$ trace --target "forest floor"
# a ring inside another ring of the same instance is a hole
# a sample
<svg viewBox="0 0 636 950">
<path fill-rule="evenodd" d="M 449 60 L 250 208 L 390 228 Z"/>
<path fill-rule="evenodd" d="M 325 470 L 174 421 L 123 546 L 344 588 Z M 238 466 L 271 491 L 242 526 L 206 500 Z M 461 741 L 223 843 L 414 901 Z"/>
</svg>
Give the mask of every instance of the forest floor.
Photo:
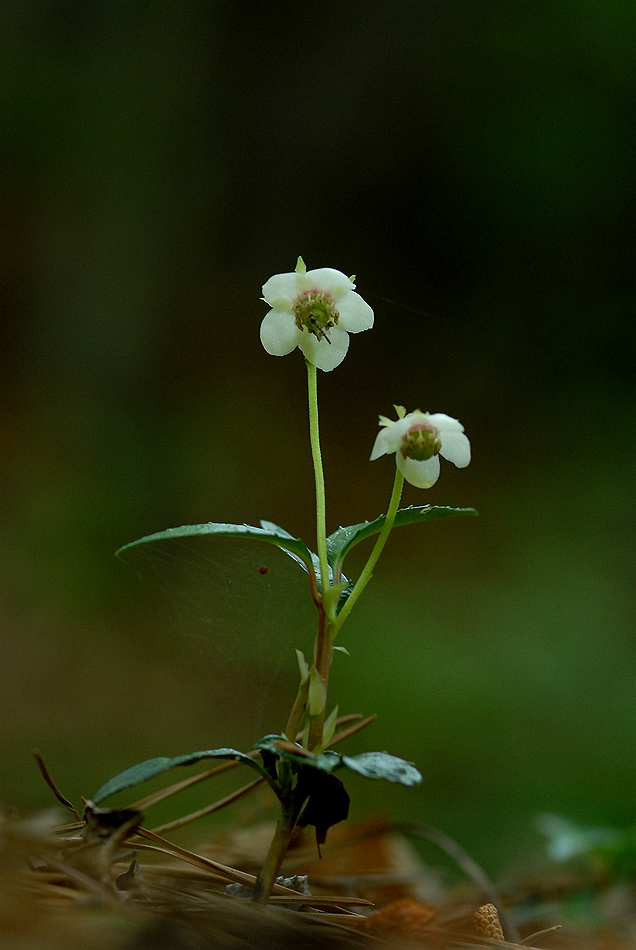
<svg viewBox="0 0 636 950">
<path fill-rule="evenodd" d="M 468 876 L 466 885 L 445 885 L 443 874 L 424 865 L 412 840 L 416 827 L 395 826 L 377 817 L 358 824 L 345 822 L 332 829 L 320 859 L 312 834 L 299 831 L 283 867 L 284 882 L 277 887 L 267 908 L 254 905 L 248 894 L 273 825 L 263 824 L 234 828 L 199 842 L 195 850 L 184 849 L 163 836 L 144 829 L 138 812 L 95 809 L 86 819 L 61 826 L 58 810 L 21 820 L 8 813 L 0 825 L 0 950 L 222 950 L 378 948 L 432 948 L 534 947 L 538 950 L 625 950 L 636 947 L 636 887 L 570 867 L 547 867 L 545 872 L 495 886 L 461 853 L 458 858 Z"/>
</svg>

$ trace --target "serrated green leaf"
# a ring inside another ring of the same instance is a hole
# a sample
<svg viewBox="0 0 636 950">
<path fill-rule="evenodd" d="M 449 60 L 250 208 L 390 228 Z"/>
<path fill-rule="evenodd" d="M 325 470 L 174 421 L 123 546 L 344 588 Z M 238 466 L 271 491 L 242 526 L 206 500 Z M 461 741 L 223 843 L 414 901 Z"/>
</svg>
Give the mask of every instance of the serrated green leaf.
<svg viewBox="0 0 636 950">
<path fill-rule="evenodd" d="M 267 520 L 261 519 L 259 523 L 261 529 L 269 532 L 279 538 L 289 541 L 295 541 L 294 537 L 282 527 L 274 523 Z M 289 557 L 294 561 L 306 572 L 308 572 L 308 566 L 305 559 L 293 550 L 282 548 Z M 309 553 L 314 572 L 319 564 L 317 560 L 317 555 L 307 549 Z M 320 574 L 318 570 L 317 576 Z"/>
<path fill-rule="evenodd" d="M 341 756 L 342 765 L 368 778 L 379 779 L 410 786 L 420 783 L 422 779 L 420 772 L 409 762 L 384 752 L 368 752 L 353 757 Z"/>
<path fill-rule="evenodd" d="M 374 520 L 339 528 L 327 538 L 327 551 L 329 563 L 334 567 L 342 563 L 346 555 L 354 546 L 381 531 L 387 515 L 382 515 Z M 397 510 L 394 527 L 430 521 L 457 515 L 477 515 L 476 509 L 470 508 L 455 508 L 444 506 L 413 506 Z"/>
<path fill-rule="evenodd" d="M 336 607 L 336 614 L 341 610 L 353 590 L 354 584 L 341 572 L 340 579 L 341 588 L 338 603 Z M 275 532 L 279 537 L 294 541 L 297 540 L 284 529 L 272 522 L 264 520 L 260 520 L 260 525 L 263 529 Z M 320 563 L 318 555 L 308 549 L 317 581 L 318 594 L 322 592 L 322 588 L 320 570 Z M 299 555 L 290 549 L 284 551 L 304 570 L 308 571 L 307 565 Z M 328 566 L 330 584 L 333 585 L 334 573 L 330 563 Z"/>
<path fill-rule="evenodd" d="M 343 766 L 367 778 L 378 779 L 410 786 L 418 784 L 422 781 L 422 775 L 410 762 L 385 752 L 367 752 L 352 757 L 343 755 L 331 750 L 314 755 L 297 746 L 297 752 L 288 740 L 279 735 L 267 735 L 257 742 L 254 747 L 300 765 L 328 772 L 332 772 Z"/>
<path fill-rule="evenodd" d="M 267 735 L 256 743 L 253 747 L 273 754 L 280 758 L 286 759 L 298 765 L 310 767 L 322 771 L 331 772 L 342 765 L 342 756 L 334 751 L 329 750 L 317 755 L 305 752 L 299 746 L 297 751 L 289 747 L 291 743 L 281 735 Z"/>
<path fill-rule="evenodd" d="M 294 540 L 293 536 L 283 528 L 275 523 L 264 519 L 261 519 L 259 523 L 261 528 L 262 528 L 281 537 L 284 537 L 290 540 Z"/>
<path fill-rule="evenodd" d="M 354 589 L 354 585 L 353 581 L 348 581 L 345 587 L 341 591 L 336 611 L 336 616 L 340 611 L 346 602 Z M 347 581 L 345 576 L 341 571 L 340 577 L 342 581 Z"/>
<path fill-rule="evenodd" d="M 310 757 L 303 761 L 303 764 L 321 771 L 331 772 L 338 768 L 342 765 L 342 757 L 340 754 L 330 750 L 324 752 Z"/>
<path fill-rule="evenodd" d="M 253 748 L 260 751 L 264 750 L 274 754 L 277 758 L 281 757 L 282 753 L 277 743 L 289 743 L 292 741 L 280 734 L 267 734 L 255 743 L 254 744 Z"/>
<path fill-rule="evenodd" d="M 194 525 L 186 525 L 154 533 L 124 545 L 116 553 L 117 557 L 135 546 L 166 540 L 209 535 L 225 537 L 249 538 L 276 545 L 288 553 L 310 573 L 315 573 L 312 553 L 301 539 L 295 538 L 283 529 L 269 522 L 264 522 L 269 527 L 258 527 L 250 525 L 239 525 L 220 523 L 210 523 Z"/>
<path fill-rule="evenodd" d="M 254 769 L 271 783 L 270 776 L 254 759 L 244 753 L 228 748 L 202 751 L 174 757 L 159 757 L 147 760 L 131 767 L 111 779 L 101 786 L 92 798 L 93 803 L 97 804 L 114 794 L 147 781 L 175 767 L 189 765 L 205 759 L 228 759 L 238 761 Z"/>
</svg>

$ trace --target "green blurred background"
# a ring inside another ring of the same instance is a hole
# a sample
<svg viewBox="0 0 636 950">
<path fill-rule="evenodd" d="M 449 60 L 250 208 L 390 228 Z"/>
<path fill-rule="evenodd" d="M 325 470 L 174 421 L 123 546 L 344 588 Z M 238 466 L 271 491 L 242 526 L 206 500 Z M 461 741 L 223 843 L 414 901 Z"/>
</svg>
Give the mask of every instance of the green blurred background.
<svg viewBox="0 0 636 950">
<path fill-rule="evenodd" d="M 332 690 L 342 712 L 379 712 L 378 723 L 349 749 L 384 748 L 417 761 L 426 779 L 417 791 L 350 780 L 356 816 L 371 808 L 441 826 L 493 871 L 540 845 L 533 823 L 538 811 L 558 811 L 580 822 L 623 825 L 632 821 L 636 762 L 633 566 L 633 161 L 634 21 L 632 0 L 419 0 L 295 3 L 103 0 L 5 0 L 0 9 L 1 272 L 2 586 L 0 665 L 1 798 L 27 808 L 51 803 L 29 755 L 37 745 L 66 794 L 75 801 L 138 759 L 230 744 L 246 747 L 263 732 L 280 729 L 296 686 L 278 675 L 295 647 L 312 648 L 300 591 L 282 561 L 265 561 L 294 594 L 279 628 L 276 598 L 263 601 L 272 634 L 263 647 L 255 628 L 228 627 L 224 596 L 237 608 L 261 555 L 193 551 L 216 581 L 184 565 L 180 584 L 203 589 L 209 601 L 175 621 L 182 591 L 165 596 L 112 557 L 121 543 L 182 522 L 272 520 L 313 543 L 313 500 L 302 358 L 270 358 L 259 345 L 260 286 L 271 274 L 293 269 L 296 259 L 357 274 L 358 290 L 376 310 L 375 330 L 355 337 L 343 366 L 319 377 L 330 529 L 374 517 L 387 508 L 393 461 L 367 462 L 380 414 L 396 403 L 460 417 L 473 443 L 473 463 L 461 472 L 446 463 L 433 490 L 406 489 L 403 504 L 475 505 L 481 515 L 397 532 L 342 636 L 352 657 L 336 657 Z M 201 788 L 197 805 L 215 791 Z"/>
</svg>

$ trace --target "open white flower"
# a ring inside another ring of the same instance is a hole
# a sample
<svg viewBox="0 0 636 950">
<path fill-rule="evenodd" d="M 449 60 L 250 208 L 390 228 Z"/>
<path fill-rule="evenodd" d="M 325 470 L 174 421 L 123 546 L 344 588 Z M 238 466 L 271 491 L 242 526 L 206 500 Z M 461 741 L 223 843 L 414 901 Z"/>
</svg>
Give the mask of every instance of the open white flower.
<svg viewBox="0 0 636 950">
<path fill-rule="evenodd" d="M 263 298 L 272 308 L 263 319 L 260 331 L 261 342 L 268 353 L 277 356 L 286 355 L 298 346 L 308 361 L 324 371 L 330 371 L 339 365 L 345 357 L 349 343 L 349 333 L 357 333 L 373 327 L 374 311 L 355 290 L 355 283 L 341 272 L 331 268 L 321 268 L 307 271 L 300 257 L 295 271 L 272 276 L 262 287 Z"/>
<path fill-rule="evenodd" d="M 405 479 L 416 487 L 429 488 L 438 480 L 440 468 L 439 454 L 460 468 L 467 467 L 471 458 L 470 443 L 459 421 L 443 413 L 428 414 L 417 410 L 406 415 L 404 408 L 395 406 L 399 419 L 394 421 L 380 415 L 381 430 L 377 435 L 370 458 L 374 460 L 384 454 L 396 453 L 396 464 Z"/>
</svg>

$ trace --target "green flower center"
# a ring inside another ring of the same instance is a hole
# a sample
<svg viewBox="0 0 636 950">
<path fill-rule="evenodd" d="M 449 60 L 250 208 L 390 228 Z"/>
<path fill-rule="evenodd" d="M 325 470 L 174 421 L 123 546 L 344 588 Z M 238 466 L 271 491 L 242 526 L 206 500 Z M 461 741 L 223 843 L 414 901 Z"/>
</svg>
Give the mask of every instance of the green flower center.
<svg viewBox="0 0 636 950">
<path fill-rule="evenodd" d="M 417 461 L 424 461 L 439 453 L 442 446 L 442 440 L 439 430 L 430 423 L 419 423 L 411 426 L 403 438 L 400 451 L 404 458 L 410 458 Z"/>
<path fill-rule="evenodd" d="M 330 295 L 314 290 L 310 290 L 299 296 L 296 300 L 293 307 L 296 326 L 301 330 L 306 330 L 316 336 L 319 341 L 326 339 L 327 343 L 331 343 L 327 334 L 329 329 L 337 324 L 339 320 L 339 313 L 332 301 Z"/>
</svg>

